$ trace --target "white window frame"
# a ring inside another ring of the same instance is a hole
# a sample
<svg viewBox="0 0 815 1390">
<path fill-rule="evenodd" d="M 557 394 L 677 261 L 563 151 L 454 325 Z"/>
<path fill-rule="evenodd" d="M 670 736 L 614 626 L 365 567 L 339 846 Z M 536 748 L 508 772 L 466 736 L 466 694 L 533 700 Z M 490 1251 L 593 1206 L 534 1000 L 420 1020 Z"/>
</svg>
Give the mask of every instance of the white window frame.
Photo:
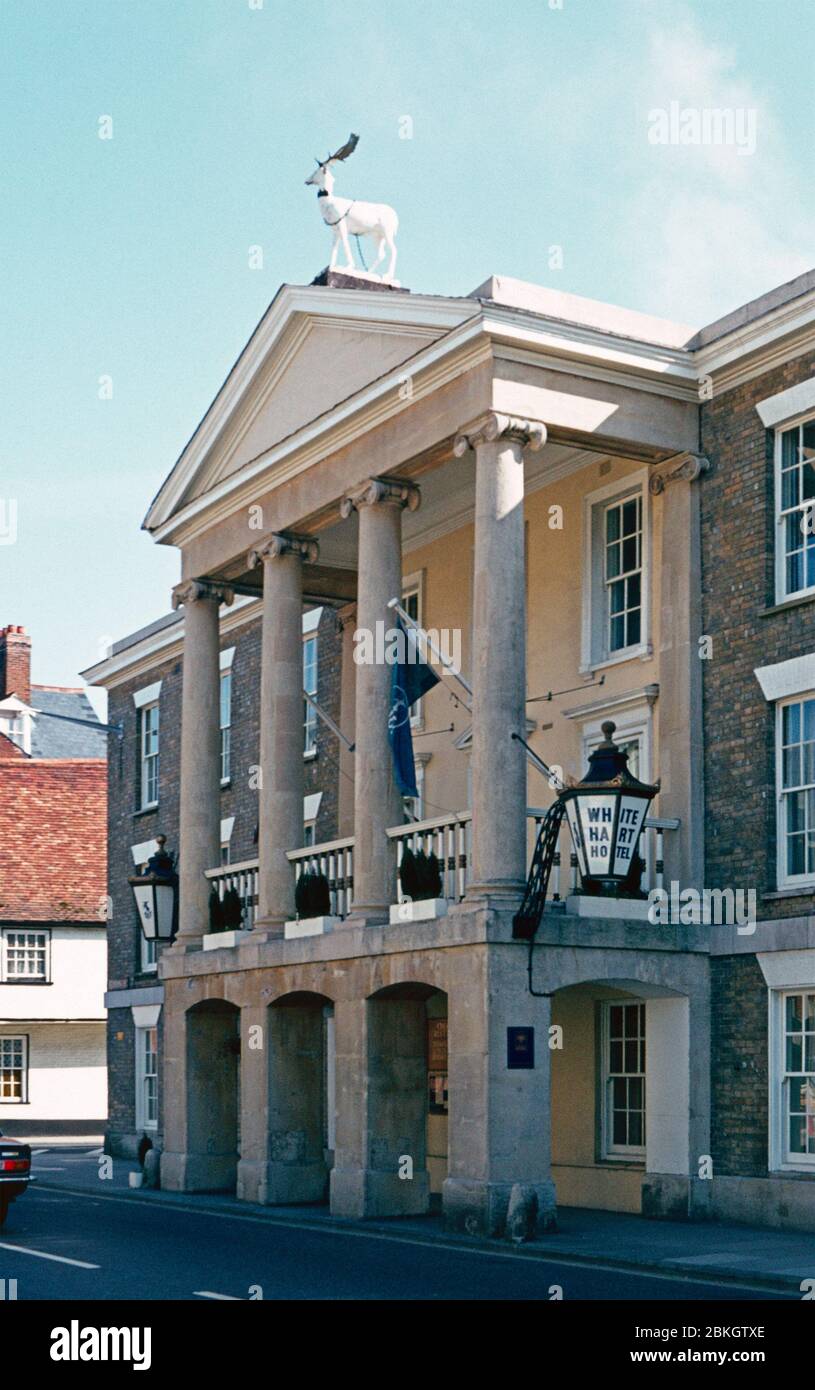
<svg viewBox="0 0 815 1390">
<path fill-rule="evenodd" d="M 787 869 L 786 801 L 790 791 L 783 788 L 783 751 L 782 746 L 783 710 L 791 705 L 800 704 L 808 700 L 815 700 L 815 689 L 796 693 L 776 701 L 775 728 L 776 802 L 777 882 L 778 889 L 807 887 L 815 884 L 815 873 L 798 875 L 788 874 Z"/>
<path fill-rule="evenodd" d="M 638 470 L 588 494 L 584 499 L 584 565 L 583 586 L 581 675 L 635 659 L 646 659 L 652 655 L 651 632 L 651 509 L 647 470 Z M 641 498 L 641 626 L 639 642 L 614 652 L 610 652 L 607 588 L 605 573 L 606 548 L 605 535 L 605 516 L 610 507 L 635 497 Z"/>
<path fill-rule="evenodd" d="M 795 994 L 815 995 L 815 986 L 811 983 L 798 986 L 786 986 L 769 990 L 769 1031 L 770 1081 L 769 1114 L 770 1124 L 769 1171 L 815 1172 L 815 1153 L 790 1155 L 788 1124 L 788 1089 L 786 1065 L 786 999 Z"/>
<path fill-rule="evenodd" d="M 316 699 L 318 693 L 319 671 L 319 639 L 317 631 L 310 631 L 303 634 L 303 689 Z M 304 699 L 304 732 L 303 753 L 304 759 L 314 759 L 317 755 L 317 737 L 318 717 L 313 705 Z M 306 680 L 306 654 L 309 644 L 313 644 L 314 660 L 313 689 L 309 689 Z"/>
<path fill-rule="evenodd" d="M 140 780 L 140 810 L 154 809 L 159 803 L 159 768 L 160 746 L 160 702 L 156 700 L 143 704 L 139 710 L 139 758 Z M 156 748 L 154 753 L 145 754 L 145 739 L 147 719 L 151 711 L 155 711 L 156 717 Z M 150 776 L 153 769 L 155 773 L 155 797 L 151 799 L 147 794 Z M 154 768 L 148 769 L 148 764 L 154 764 Z"/>
<path fill-rule="evenodd" d="M 27 754 L 31 752 L 32 715 L 24 706 L 10 698 L 6 703 L 0 703 L 0 730 L 14 745 Z"/>
<path fill-rule="evenodd" d="M 815 584 L 800 589 L 787 592 L 786 577 L 785 520 L 790 511 L 782 512 L 782 482 L 783 436 L 794 430 L 799 431 L 805 424 L 815 425 L 815 415 L 811 411 L 778 424 L 774 432 L 774 498 L 775 520 L 775 598 L 778 603 L 793 601 L 815 595 Z M 811 509 L 811 515 L 815 518 L 815 499 L 811 499 L 808 505 Z M 808 504 L 803 504 L 800 509 L 802 517 L 806 515 Z"/>
<path fill-rule="evenodd" d="M 0 981 L 6 984 L 25 984 L 32 985 L 47 984 L 51 982 L 51 932 L 46 928 L 21 925 L 5 927 L 2 932 L 2 949 L 0 963 Z M 10 937 L 19 935 L 43 937 L 43 949 L 44 973 L 40 975 L 19 975 L 10 973 L 9 965 Z"/>
<path fill-rule="evenodd" d="M 0 1074 L 2 1070 L 2 1056 L 4 1049 L 3 1045 L 10 1042 L 21 1044 L 22 1063 L 20 1073 L 22 1078 L 21 1093 L 20 1097 L 4 1096 L 0 1090 L 0 1105 L 29 1104 L 29 1037 L 25 1034 L 0 1034 Z"/>
<path fill-rule="evenodd" d="M 232 669 L 230 667 L 220 672 L 219 689 L 219 739 L 220 783 L 222 787 L 228 785 L 231 779 L 231 740 L 232 718 Z M 227 719 L 224 723 L 224 692 L 225 684 L 228 688 Z"/>
<path fill-rule="evenodd" d="M 601 1155 L 603 1161 L 616 1162 L 643 1162 L 646 1157 L 646 1131 L 647 1109 L 646 1074 L 645 1065 L 640 1072 L 625 1073 L 610 1072 L 610 1012 L 613 1007 L 635 1006 L 641 1009 L 644 1030 L 641 1036 L 647 1050 L 647 1012 L 643 1000 L 630 997 L 601 1000 L 600 1106 Z M 613 1078 L 626 1075 L 641 1078 L 643 1090 L 643 1145 L 620 1145 L 614 1143 L 611 1099 Z"/>
<path fill-rule="evenodd" d="M 135 1042 L 135 1101 L 136 1129 L 151 1132 L 158 1130 L 158 1093 L 159 1077 L 158 1054 L 158 1023 L 152 1026 L 136 1026 L 134 1030 Z M 148 1118 L 147 1092 L 147 1082 L 150 1076 L 155 1078 L 155 1102 L 156 1114 L 154 1119 Z M 152 1054 L 155 1058 L 156 1070 L 148 1073 L 145 1066 L 146 1058 L 145 1045 L 151 1035 L 155 1035 L 155 1047 Z"/>
</svg>

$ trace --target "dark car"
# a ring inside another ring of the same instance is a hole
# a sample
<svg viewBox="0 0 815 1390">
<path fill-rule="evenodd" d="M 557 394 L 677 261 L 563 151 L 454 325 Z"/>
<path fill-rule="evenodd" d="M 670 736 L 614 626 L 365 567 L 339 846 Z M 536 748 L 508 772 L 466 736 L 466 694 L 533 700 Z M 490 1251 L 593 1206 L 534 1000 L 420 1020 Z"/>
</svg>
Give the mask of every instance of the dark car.
<svg viewBox="0 0 815 1390">
<path fill-rule="evenodd" d="M 0 1227 L 4 1225 L 10 1203 L 24 1192 L 31 1181 L 31 1150 L 29 1145 L 0 1135 Z"/>
</svg>

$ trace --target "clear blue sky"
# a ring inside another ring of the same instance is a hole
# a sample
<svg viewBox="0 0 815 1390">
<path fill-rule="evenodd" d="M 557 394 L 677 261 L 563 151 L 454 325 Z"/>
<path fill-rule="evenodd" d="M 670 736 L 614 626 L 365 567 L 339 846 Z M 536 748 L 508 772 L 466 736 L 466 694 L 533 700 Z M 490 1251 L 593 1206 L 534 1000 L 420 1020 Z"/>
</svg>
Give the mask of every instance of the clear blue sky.
<svg viewBox="0 0 815 1390">
<path fill-rule="evenodd" d="M 416 291 L 465 294 L 492 272 L 510 275 L 699 324 L 815 263 L 815 182 L 812 177 L 815 7 L 811 0 L 561 0 L 413 0 L 409 3 L 254 0 L 2 0 L 0 11 L 1 138 L 3 171 L 0 498 L 18 500 L 17 544 L 0 546 L 0 623 L 21 622 L 33 633 L 35 680 L 72 684 L 104 645 L 166 612 L 178 557 L 139 531 L 148 504 L 280 282 L 308 282 L 327 261 L 328 239 L 305 181 L 314 159 L 358 130 L 361 146 L 341 174 L 337 191 L 394 204 L 401 216 L 399 278 Z M 757 152 L 654 146 L 647 139 L 649 110 L 679 103 L 755 110 Z M 262 245 L 265 267 L 251 271 L 247 253 Z M 113 118 L 113 140 L 97 137 L 101 116 Z M 102 375 L 113 378 L 113 399 L 98 398 Z M 562 246 L 563 269 L 548 268 L 552 245 Z M 400 139 L 401 117 L 412 117 L 413 139 Z"/>
</svg>

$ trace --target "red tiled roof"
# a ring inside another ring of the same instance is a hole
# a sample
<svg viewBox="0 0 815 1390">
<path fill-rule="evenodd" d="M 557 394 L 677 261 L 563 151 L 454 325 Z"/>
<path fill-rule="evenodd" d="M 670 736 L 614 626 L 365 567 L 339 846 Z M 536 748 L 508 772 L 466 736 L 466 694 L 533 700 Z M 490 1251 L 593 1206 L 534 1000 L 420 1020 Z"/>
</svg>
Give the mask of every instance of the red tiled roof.
<svg viewBox="0 0 815 1390">
<path fill-rule="evenodd" d="M 0 778 L 0 921 L 102 921 L 106 889 L 106 837 L 107 765 L 105 759 L 18 759 L 11 757 L 4 761 Z"/>
<path fill-rule="evenodd" d="M 0 733 L 0 759 L 15 758 L 19 758 L 26 759 L 26 754 L 18 745 L 5 734 Z"/>
</svg>

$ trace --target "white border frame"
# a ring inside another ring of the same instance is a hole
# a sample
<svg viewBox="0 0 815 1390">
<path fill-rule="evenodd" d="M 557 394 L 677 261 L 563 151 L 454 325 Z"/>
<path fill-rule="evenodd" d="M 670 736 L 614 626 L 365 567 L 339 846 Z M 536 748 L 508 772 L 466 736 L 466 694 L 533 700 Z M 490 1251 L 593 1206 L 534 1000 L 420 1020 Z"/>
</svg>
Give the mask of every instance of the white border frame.
<svg viewBox="0 0 815 1390">
<path fill-rule="evenodd" d="M 156 1133 L 158 1129 L 158 1114 L 155 1122 L 151 1122 L 146 1119 L 143 1086 L 146 1076 L 141 1067 L 141 1056 L 140 1045 L 144 1035 L 154 1028 L 156 1032 L 156 1062 L 157 1104 L 158 1108 L 158 1087 L 160 1083 L 160 1071 L 158 1025 L 157 1021 L 153 1026 L 144 1026 L 134 1025 L 135 1109 L 135 1129 L 148 1133 Z"/>
<path fill-rule="evenodd" d="M 0 931 L 0 983 L 11 986 L 22 985 L 37 986 L 53 983 L 51 971 L 52 965 L 52 928 L 34 923 L 20 923 L 6 922 Z M 7 952 L 7 938 L 9 932 L 33 932 L 44 933 L 46 937 L 45 958 L 45 977 L 10 977 L 8 973 Z"/>
<path fill-rule="evenodd" d="M 580 674 L 589 673 L 634 659 L 644 659 L 652 654 L 651 628 L 652 546 L 649 477 L 647 469 L 639 469 L 585 495 L 583 499 L 583 577 Z M 606 631 L 604 619 L 603 656 L 595 655 L 593 639 L 596 595 L 594 553 L 594 519 L 595 509 L 639 492 L 642 498 L 642 587 L 642 626 L 640 643 L 608 656 Z"/>
<path fill-rule="evenodd" d="M 788 594 L 785 590 L 785 558 L 782 540 L 781 484 L 782 434 L 808 423 L 815 424 L 815 412 L 810 410 L 777 424 L 774 430 L 773 458 L 774 480 L 773 494 L 774 500 L 774 598 L 776 604 L 792 603 L 815 595 L 815 584 Z"/>
<path fill-rule="evenodd" d="M 790 695 L 775 702 L 775 719 L 774 742 L 776 800 L 776 882 L 778 890 L 793 888 L 812 888 L 815 892 L 815 875 L 787 875 L 785 863 L 786 838 L 782 833 L 782 824 L 785 818 L 783 813 L 785 792 L 782 786 L 782 759 L 781 755 L 782 743 L 782 712 L 785 707 L 809 698 L 815 699 L 815 689 Z"/>
<path fill-rule="evenodd" d="M 608 1100 L 609 1090 L 608 1083 L 612 1076 L 608 1068 L 610 1039 L 609 1024 L 610 1009 L 615 1006 L 636 1005 L 643 1006 L 645 1022 L 645 1043 L 647 1060 L 647 1045 L 648 1015 L 644 999 L 636 997 L 600 999 L 601 1031 L 600 1074 L 600 1162 L 617 1163 L 621 1162 L 646 1163 L 646 1142 L 640 1148 L 631 1146 L 615 1150 L 610 1139 L 610 1120 Z M 646 1085 L 646 1071 L 641 1073 L 644 1091 L 643 1132 L 645 1137 L 648 1096 Z"/>
<path fill-rule="evenodd" d="M 768 1070 L 769 1092 L 768 1100 L 769 1122 L 768 1151 L 768 1172 L 815 1174 L 815 1155 L 803 1155 L 793 1162 L 786 1157 L 787 1148 L 784 1130 L 785 1108 L 783 1101 L 783 1079 L 785 1075 L 784 1048 L 785 1038 L 784 1015 L 786 997 L 793 994 L 815 992 L 814 984 L 786 985 L 768 990 Z"/>
</svg>

